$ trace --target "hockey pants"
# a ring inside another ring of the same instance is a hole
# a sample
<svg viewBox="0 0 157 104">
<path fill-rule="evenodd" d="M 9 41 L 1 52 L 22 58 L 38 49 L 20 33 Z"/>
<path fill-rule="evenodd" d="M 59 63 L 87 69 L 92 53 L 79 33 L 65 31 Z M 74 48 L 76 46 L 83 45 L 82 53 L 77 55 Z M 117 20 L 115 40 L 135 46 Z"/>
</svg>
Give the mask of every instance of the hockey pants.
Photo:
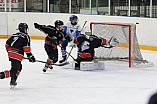
<svg viewBox="0 0 157 104">
<path fill-rule="evenodd" d="M 47 62 L 48 64 L 55 63 L 58 61 L 58 51 L 57 47 L 54 47 L 50 45 L 46 44 L 45 45 L 45 50 L 48 56 Z"/>
</svg>

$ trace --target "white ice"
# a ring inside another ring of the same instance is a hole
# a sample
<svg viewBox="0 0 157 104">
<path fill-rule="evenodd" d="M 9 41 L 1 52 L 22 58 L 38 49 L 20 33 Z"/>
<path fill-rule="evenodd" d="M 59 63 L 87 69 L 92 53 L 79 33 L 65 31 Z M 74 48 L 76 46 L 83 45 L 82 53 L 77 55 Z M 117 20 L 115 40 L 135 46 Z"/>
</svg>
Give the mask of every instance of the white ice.
<svg viewBox="0 0 157 104">
<path fill-rule="evenodd" d="M 128 68 L 128 63 L 116 62 L 105 62 L 105 69 L 96 71 L 80 71 L 71 69 L 71 64 L 64 67 L 54 66 L 54 70 L 49 70 L 43 74 L 42 69 L 45 65 L 42 63 L 31 63 L 27 60 L 23 60 L 22 65 L 23 63 L 23 69 L 18 79 L 18 84 L 15 89 L 10 89 L 9 83 L 11 79 L 0 79 L 0 104 L 147 104 L 148 100 L 151 95 L 157 91 L 157 59 L 156 61 L 157 52 L 147 51 L 141 51 L 144 58 L 154 63 L 154 67 L 142 68 Z M 46 53 L 44 49 L 44 40 L 31 40 L 32 42 L 31 47 L 32 45 L 32 52 L 35 56 L 37 60 L 41 60 L 46 61 L 47 57 Z M 9 70 L 10 68 L 10 63 L 8 59 L 7 53 L 5 49 L 5 39 L 0 39 L 0 71 Z M 76 49 L 74 49 L 72 53 L 73 56 L 76 57 Z M 59 50 L 59 58 L 61 58 L 61 54 Z M 72 58 L 69 58 L 69 61 L 72 62 Z M 70 48 L 66 49 L 70 51 Z"/>
</svg>

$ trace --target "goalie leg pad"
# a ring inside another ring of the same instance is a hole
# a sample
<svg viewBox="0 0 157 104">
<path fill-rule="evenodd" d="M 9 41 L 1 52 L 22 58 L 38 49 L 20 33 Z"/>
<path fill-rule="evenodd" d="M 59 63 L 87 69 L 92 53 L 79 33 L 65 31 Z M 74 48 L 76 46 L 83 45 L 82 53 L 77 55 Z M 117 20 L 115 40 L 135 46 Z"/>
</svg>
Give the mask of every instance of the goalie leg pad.
<svg viewBox="0 0 157 104">
<path fill-rule="evenodd" d="M 98 62 L 90 61 L 83 61 L 81 62 L 80 63 L 80 70 L 102 70 L 105 68 L 104 65 L 105 67 L 104 62 L 102 62 L 96 61 Z M 75 64 L 74 63 L 73 68 L 75 68 Z"/>
</svg>

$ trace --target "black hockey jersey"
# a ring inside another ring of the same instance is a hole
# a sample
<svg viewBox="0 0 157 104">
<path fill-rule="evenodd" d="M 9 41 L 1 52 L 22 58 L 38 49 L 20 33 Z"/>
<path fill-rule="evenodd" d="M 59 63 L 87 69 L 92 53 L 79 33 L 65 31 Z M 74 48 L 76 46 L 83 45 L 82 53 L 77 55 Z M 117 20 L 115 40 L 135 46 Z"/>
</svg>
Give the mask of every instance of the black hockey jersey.
<svg viewBox="0 0 157 104">
<path fill-rule="evenodd" d="M 80 35 L 76 38 L 74 39 L 74 43 L 78 44 L 79 46 L 79 57 L 84 58 L 92 57 L 93 59 L 94 55 L 94 48 L 97 48 L 101 46 L 101 45 L 105 45 L 106 43 L 106 39 L 102 38 L 100 38 L 94 35 L 90 35 L 89 38 L 86 38 L 86 36 L 82 34 Z"/>
<path fill-rule="evenodd" d="M 49 35 L 45 38 L 45 44 L 51 45 L 53 47 L 57 47 L 57 46 L 60 42 L 60 40 L 62 40 L 64 35 L 62 31 L 55 30 L 57 29 L 53 26 L 52 26 L 48 25 L 50 26 L 40 25 L 40 30 L 41 30 Z M 51 36 L 51 40 L 50 38 Z"/>
<path fill-rule="evenodd" d="M 30 38 L 28 34 L 20 32 L 17 33 L 12 35 L 6 42 L 5 46 L 8 53 L 9 60 L 12 61 L 10 60 L 15 60 L 22 61 L 24 57 L 24 51 L 27 55 L 28 56 L 32 55 L 31 51 L 30 42 Z"/>
</svg>

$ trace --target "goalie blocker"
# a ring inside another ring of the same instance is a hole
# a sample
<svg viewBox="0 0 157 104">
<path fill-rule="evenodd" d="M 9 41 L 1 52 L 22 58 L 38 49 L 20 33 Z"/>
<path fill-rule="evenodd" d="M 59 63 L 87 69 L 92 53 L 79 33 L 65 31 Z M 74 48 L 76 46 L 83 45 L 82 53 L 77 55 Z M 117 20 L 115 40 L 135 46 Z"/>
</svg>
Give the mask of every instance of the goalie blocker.
<svg viewBox="0 0 157 104">
<path fill-rule="evenodd" d="M 79 50 L 77 59 L 74 61 L 76 61 L 75 65 L 75 69 L 85 68 L 82 66 L 86 66 L 85 64 L 88 64 L 86 63 L 83 62 L 92 61 L 94 58 L 94 49 L 102 46 L 105 47 L 109 47 L 111 48 L 116 46 L 120 43 L 118 41 L 115 37 L 111 37 L 109 40 L 104 38 L 98 37 L 94 35 L 91 34 L 91 30 L 87 27 L 85 27 L 84 30 L 85 36 L 84 34 L 80 34 L 77 38 L 74 39 L 74 43 L 79 45 Z M 100 64 L 99 63 L 99 62 L 97 63 L 93 63 L 96 65 Z M 92 68 L 99 69 L 98 67 L 94 67 Z M 93 66 L 91 63 L 90 65 Z M 88 65 L 86 65 L 88 66 L 90 66 Z"/>
</svg>

